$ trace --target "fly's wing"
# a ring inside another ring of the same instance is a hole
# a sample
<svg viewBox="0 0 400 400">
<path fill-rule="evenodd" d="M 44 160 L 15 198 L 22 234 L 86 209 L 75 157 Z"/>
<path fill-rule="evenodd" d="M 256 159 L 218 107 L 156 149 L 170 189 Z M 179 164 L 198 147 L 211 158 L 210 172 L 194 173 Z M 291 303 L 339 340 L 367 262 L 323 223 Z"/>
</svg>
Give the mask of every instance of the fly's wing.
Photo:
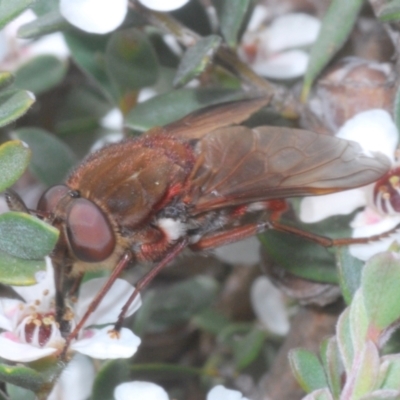
<svg viewBox="0 0 400 400">
<path fill-rule="evenodd" d="M 198 157 L 191 176 L 190 188 L 186 199 L 193 207 L 193 214 L 222 207 L 249 203 L 277 198 L 324 194 L 349 189 L 368 184 L 379 179 L 390 167 L 390 162 L 387 157 L 379 153 L 367 156 L 357 143 L 304 130 L 265 126 L 252 129 L 240 126 L 218 129 L 202 137 L 196 145 L 195 150 Z"/>
<path fill-rule="evenodd" d="M 171 135 L 185 139 L 198 139 L 216 129 L 227 126 L 241 123 L 247 119 L 253 114 L 264 106 L 268 104 L 269 98 L 263 97 L 261 98 L 249 99 L 237 101 L 233 101 L 207 107 L 192 113 L 175 122 L 169 124 L 162 127 L 156 127 L 147 132 L 146 135 L 161 134 Z"/>
</svg>

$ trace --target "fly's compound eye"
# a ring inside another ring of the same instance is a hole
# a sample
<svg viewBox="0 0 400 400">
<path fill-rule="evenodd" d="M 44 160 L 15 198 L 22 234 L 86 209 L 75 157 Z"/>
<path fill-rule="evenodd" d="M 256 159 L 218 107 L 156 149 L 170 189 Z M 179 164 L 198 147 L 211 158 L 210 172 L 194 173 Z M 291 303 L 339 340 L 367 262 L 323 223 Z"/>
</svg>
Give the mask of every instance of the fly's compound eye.
<svg viewBox="0 0 400 400">
<path fill-rule="evenodd" d="M 72 251 L 79 260 L 86 262 L 99 262 L 104 260 L 111 255 L 115 247 L 115 237 L 112 229 L 104 213 L 92 202 L 84 198 L 80 198 L 72 201 L 68 211 L 66 222 L 67 230 L 67 234 Z"/>
<path fill-rule="evenodd" d="M 68 193 L 69 189 L 66 185 L 57 185 L 51 187 L 44 192 L 40 198 L 38 203 L 37 210 L 45 212 L 53 212 L 56 207 L 58 203 L 61 199 L 63 197 Z"/>
</svg>

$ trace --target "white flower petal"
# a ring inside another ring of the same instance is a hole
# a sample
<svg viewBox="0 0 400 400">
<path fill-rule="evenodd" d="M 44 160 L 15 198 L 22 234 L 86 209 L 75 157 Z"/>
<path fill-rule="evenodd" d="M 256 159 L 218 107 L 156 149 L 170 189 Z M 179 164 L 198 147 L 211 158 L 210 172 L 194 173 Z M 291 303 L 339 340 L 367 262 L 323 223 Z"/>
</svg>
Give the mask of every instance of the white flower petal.
<svg viewBox="0 0 400 400">
<path fill-rule="evenodd" d="M 113 108 L 101 119 L 100 123 L 102 127 L 109 129 L 117 130 L 121 130 L 122 129 L 123 119 L 123 115 L 120 109 L 118 108 Z"/>
<path fill-rule="evenodd" d="M 146 7 L 147 7 L 154 10 L 164 12 L 171 11 L 180 8 L 189 2 L 189 0 L 139 0 L 140 3 Z"/>
<path fill-rule="evenodd" d="M 46 256 L 46 271 L 38 271 L 35 276 L 37 284 L 29 286 L 13 286 L 13 288 L 27 303 L 34 302 L 39 299 L 43 300 L 53 298 L 55 294 L 54 275 L 54 270 L 50 258 Z M 46 294 L 44 299 L 43 296 L 44 294 Z"/>
<path fill-rule="evenodd" d="M 278 52 L 286 49 L 305 46 L 313 43 L 318 36 L 321 24 L 318 19 L 310 15 L 303 13 L 293 13 L 284 15 L 275 19 L 267 30 L 268 34 L 268 47 L 270 52 Z"/>
<path fill-rule="evenodd" d="M 65 41 L 64 36 L 59 32 L 57 32 L 52 34 L 46 35 L 39 39 L 29 44 L 29 50 L 32 56 L 46 54 L 50 54 L 55 56 L 61 59 L 67 58 L 70 54 L 69 49 Z"/>
<path fill-rule="evenodd" d="M 47 400 L 85 400 L 89 398 L 92 391 L 92 386 L 95 376 L 95 370 L 92 361 L 87 357 L 80 354 L 76 354 L 61 375 L 53 389 Z"/>
<path fill-rule="evenodd" d="M 14 327 L 12 321 L 15 319 L 13 318 L 18 312 L 19 314 L 20 307 L 24 307 L 24 304 L 19 300 L 14 299 L 0 298 L 0 328 L 8 331 L 12 331 Z"/>
<path fill-rule="evenodd" d="M 302 76 L 306 70 L 308 63 L 309 57 L 306 52 L 299 50 L 292 50 L 265 57 L 258 57 L 252 65 L 251 65 L 255 72 L 265 77 L 276 79 L 290 79 Z"/>
<path fill-rule="evenodd" d="M 356 228 L 353 231 L 352 237 L 356 238 L 363 237 L 367 237 L 388 231 L 400 223 L 400 216 L 388 216 L 381 219 L 380 221 L 373 224 L 365 225 L 360 224 L 359 221 L 364 219 L 365 210 L 357 214 L 351 225 Z M 400 232 L 394 234 L 387 238 L 377 241 L 373 241 L 366 244 L 357 244 L 348 246 L 351 255 L 361 260 L 366 261 L 374 255 L 387 250 L 390 245 L 396 240 L 400 242 Z"/>
<path fill-rule="evenodd" d="M 127 12 L 128 0 L 60 0 L 60 10 L 62 15 L 73 25 L 87 32 L 103 34 L 110 32 L 117 28 L 124 20 Z"/>
<path fill-rule="evenodd" d="M 134 335 L 132 331 L 126 328 L 122 328 L 118 338 L 112 336 L 110 333 L 112 326 L 108 326 L 99 330 L 93 329 L 89 332 L 93 333 L 93 336 L 79 340 L 71 345 L 71 349 L 94 358 L 101 359 L 130 358 L 136 353 L 137 349 L 141 342 L 140 338 Z"/>
<path fill-rule="evenodd" d="M 131 399 L 140 400 L 169 400 L 169 397 L 166 391 L 161 387 L 155 384 L 150 382 L 138 381 L 129 382 L 123 383 L 117 386 L 114 391 L 114 396 L 115 400 L 133 400 Z"/>
<path fill-rule="evenodd" d="M 116 322 L 119 313 L 135 288 L 126 281 L 118 278 L 106 294 L 97 308 L 86 321 L 85 326 L 107 324 Z M 85 314 L 94 297 L 101 289 L 107 280 L 106 278 L 96 278 L 84 283 L 81 288 L 79 298 L 75 310 L 77 321 Z M 141 299 L 139 294 L 130 307 L 126 315 L 129 316 L 133 314 L 141 305 Z"/>
<path fill-rule="evenodd" d="M 314 223 L 335 215 L 347 215 L 354 211 L 359 207 L 366 205 L 367 200 L 365 190 L 359 188 L 331 194 L 319 196 L 310 196 L 303 199 L 300 204 L 300 220 L 307 223 Z"/>
<path fill-rule="evenodd" d="M 284 335 L 288 333 L 290 326 L 288 315 L 281 292 L 271 283 L 267 277 L 261 276 L 254 281 L 251 288 L 251 300 L 254 312 L 263 325 L 271 332 L 278 335 Z"/>
<path fill-rule="evenodd" d="M 255 237 L 250 237 L 252 238 L 245 239 L 238 242 L 222 246 L 215 249 L 215 255 L 221 260 L 228 263 L 233 264 L 239 264 L 254 265 L 260 261 L 260 244 L 259 240 Z"/>
<path fill-rule="evenodd" d="M 340 129 L 336 135 L 337 137 L 358 142 L 365 151 L 367 155 L 371 156 L 373 152 L 381 152 L 391 159 L 390 160 L 394 163 L 394 155 L 398 141 L 398 134 L 397 129 L 389 113 L 382 109 L 373 109 L 356 114 L 353 118 L 349 119 Z"/>
<path fill-rule="evenodd" d="M 248 400 L 247 398 L 243 397 L 243 396 L 239 391 L 228 389 L 221 385 L 219 385 L 214 387 L 214 388 L 210 390 L 207 396 L 207 400 Z"/>
<path fill-rule="evenodd" d="M 269 17 L 270 13 L 269 9 L 265 6 L 261 4 L 257 4 L 254 8 L 254 9 L 247 26 L 247 31 L 255 31 L 261 27 L 264 22 Z"/>
<path fill-rule="evenodd" d="M 43 358 L 52 354 L 58 350 L 55 348 L 48 347 L 40 348 L 36 347 L 26 344 L 15 341 L 8 338 L 8 332 L 0 334 L 0 357 L 11 361 L 18 362 L 29 362 L 37 360 Z"/>
</svg>

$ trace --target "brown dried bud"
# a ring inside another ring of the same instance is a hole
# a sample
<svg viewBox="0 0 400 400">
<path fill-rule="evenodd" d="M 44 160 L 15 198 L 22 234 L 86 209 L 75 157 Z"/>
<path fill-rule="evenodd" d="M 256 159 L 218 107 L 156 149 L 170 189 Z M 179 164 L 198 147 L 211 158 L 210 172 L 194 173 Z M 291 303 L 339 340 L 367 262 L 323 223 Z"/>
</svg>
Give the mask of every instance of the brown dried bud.
<svg viewBox="0 0 400 400">
<path fill-rule="evenodd" d="M 372 61 L 368 61 L 353 57 L 349 57 L 342 60 L 320 78 L 304 112 L 302 123 L 304 127 L 324 133 L 334 134 L 346 121 L 362 111 L 378 108 L 391 112 L 395 92 L 393 66 L 388 63 L 379 63 Z"/>
</svg>

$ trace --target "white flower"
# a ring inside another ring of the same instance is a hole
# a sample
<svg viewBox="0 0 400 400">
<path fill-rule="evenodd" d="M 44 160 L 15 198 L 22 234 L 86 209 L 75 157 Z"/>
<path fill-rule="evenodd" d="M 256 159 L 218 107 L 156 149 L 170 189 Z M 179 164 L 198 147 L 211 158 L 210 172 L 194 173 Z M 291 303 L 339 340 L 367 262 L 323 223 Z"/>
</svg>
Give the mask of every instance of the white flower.
<svg viewBox="0 0 400 400">
<path fill-rule="evenodd" d="M 287 310 L 285 306 L 284 299 L 281 291 L 274 286 L 267 277 L 261 276 L 254 281 L 251 288 L 251 301 L 253 309 L 257 317 L 269 332 L 279 335 L 285 335 L 288 333 L 290 326 Z"/>
<path fill-rule="evenodd" d="M 189 0 L 138 0 L 141 4 L 148 8 L 152 9 L 156 11 L 165 12 L 172 11 L 176 9 L 180 8 L 189 2 Z"/>
<path fill-rule="evenodd" d="M 77 353 L 69 363 L 57 381 L 47 400 L 85 400 L 89 398 L 92 392 L 92 386 L 96 375 L 94 366 L 92 360 L 85 356 Z"/>
<path fill-rule="evenodd" d="M 5 298 L 0 298 L 0 327 L 3 331 L 0 335 L 0 357 L 14 362 L 30 362 L 51 355 L 56 355 L 63 350 L 65 341 L 55 320 L 54 287 L 53 268 L 48 258 L 45 276 L 37 285 L 13 288 L 25 301 Z M 79 334 L 77 339 L 72 342 L 69 350 L 78 352 L 94 358 L 104 359 L 109 358 L 129 358 L 135 353 L 140 343 L 140 339 L 127 328 L 122 328 L 119 338 L 109 334 L 123 305 L 125 304 L 133 290 L 132 286 L 124 280 L 118 279 L 107 293 L 97 309 L 90 316 Z M 72 328 L 79 322 L 93 298 L 104 285 L 106 278 L 91 279 L 81 286 L 81 294 L 71 313 L 71 322 Z M 127 315 L 131 315 L 140 307 L 141 301 L 139 297 L 131 306 Z M 91 326 L 104 325 L 99 329 Z"/>
<path fill-rule="evenodd" d="M 346 215 L 361 207 L 365 208 L 358 213 L 351 223 L 353 229 L 352 238 L 366 237 L 388 231 L 400 223 L 400 206 L 397 211 L 391 206 L 392 200 L 386 198 L 382 188 L 384 184 L 380 183 L 337 193 L 321 196 L 311 196 L 303 199 L 300 208 L 300 218 L 303 222 L 310 223 L 317 222 L 334 215 Z M 380 109 L 375 109 L 359 113 L 345 123 L 336 136 L 341 138 L 358 142 L 368 154 L 379 150 L 391 159 L 394 166 L 392 170 L 395 178 L 397 173 L 395 169 L 395 155 L 398 138 L 397 128 L 388 112 Z M 387 238 L 369 243 L 350 246 L 350 254 L 362 260 L 366 260 L 376 253 L 386 250 L 395 239 L 399 240 L 400 236 L 392 235 Z M 391 181 L 395 184 L 392 190 L 397 191 L 396 178 Z M 391 180 L 387 178 L 388 184 Z"/>
<path fill-rule="evenodd" d="M 308 53 L 301 48 L 306 46 L 310 46 L 317 38 L 321 24 L 318 19 L 310 15 L 302 13 L 294 13 L 288 14 L 275 18 L 270 25 L 264 25 L 268 15 L 266 7 L 258 4 L 255 8 L 246 33 L 243 38 L 239 51 L 241 58 L 246 62 L 259 74 L 266 77 L 276 79 L 289 79 L 302 76 L 306 70 L 308 63 L 309 57 Z"/>
<path fill-rule="evenodd" d="M 117 386 L 114 391 L 114 396 L 115 400 L 129 400 L 133 399 L 142 400 L 169 400 L 169 397 L 166 391 L 162 387 L 150 382 L 136 381 L 123 383 Z"/>
<path fill-rule="evenodd" d="M 169 396 L 165 390 L 159 386 L 150 382 L 135 381 L 124 383 L 117 386 L 114 391 L 114 400 L 129 400 L 133 399 L 138 400 L 169 400 Z M 218 385 L 209 392 L 207 396 L 207 400 L 248 400 L 239 391 L 227 389 L 221 385 Z"/>
<path fill-rule="evenodd" d="M 243 397 L 243 396 L 239 391 L 228 389 L 221 385 L 218 385 L 211 389 L 207 396 L 207 400 L 248 400 L 247 398 Z"/>
<path fill-rule="evenodd" d="M 115 30 L 124 20 L 126 16 L 128 8 L 128 0 L 60 0 L 60 12 L 68 22 L 82 30 L 93 33 L 104 34 Z"/>
</svg>

